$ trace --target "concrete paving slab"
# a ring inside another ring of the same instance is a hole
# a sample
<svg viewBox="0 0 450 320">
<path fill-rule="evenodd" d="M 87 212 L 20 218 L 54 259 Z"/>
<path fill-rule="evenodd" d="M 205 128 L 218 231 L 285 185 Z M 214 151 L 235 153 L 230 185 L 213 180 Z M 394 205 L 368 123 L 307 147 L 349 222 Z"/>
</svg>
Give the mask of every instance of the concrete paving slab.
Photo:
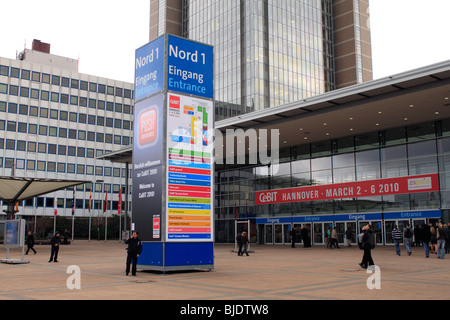
<svg viewBox="0 0 450 320">
<path fill-rule="evenodd" d="M 396 256 L 394 246 L 378 247 L 372 252 L 374 262 L 380 268 L 377 273 L 360 268 L 359 264 L 363 252 L 356 247 L 333 249 L 317 246 L 310 248 L 264 245 L 251 245 L 254 252 L 248 256 L 238 256 L 233 251 L 234 245 L 215 244 L 215 268 L 211 271 L 191 271 L 162 273 L 147 271 L 138 271 L 137 277 L 125 276 L 125 245 L 116 241 L 96 241 L 75 240 L 71 245 L 61 246 L 58 263 L 48 262 L 51 246 L 45 245 L 34 246 L 38 253 L 25 256 L 31 263 L 18 265 L 0 264 L 0 300 L 191 300 L 225 300 L 230 301 L 269 300 L 447 300 L 450 296 L 450 254 L 443 261 L 433 254 L 426 260 L 423 248 L 413 248 L 413 254 L 409 257 L 402 246 L 402 256 Z M 69 266 L 79 266 L 81 289 L 68 289 L 67 281 L 74 273 L 67 273 Z M 20 258 L 22 251 L 14 250 L 10 252 L 10 258 Z M 370 284 L 380 283 L 380 289 L 369 289 L 367 285 L 368 279 Z M 6 250 L 0 252 L 6 257 Z"/>
</svg>

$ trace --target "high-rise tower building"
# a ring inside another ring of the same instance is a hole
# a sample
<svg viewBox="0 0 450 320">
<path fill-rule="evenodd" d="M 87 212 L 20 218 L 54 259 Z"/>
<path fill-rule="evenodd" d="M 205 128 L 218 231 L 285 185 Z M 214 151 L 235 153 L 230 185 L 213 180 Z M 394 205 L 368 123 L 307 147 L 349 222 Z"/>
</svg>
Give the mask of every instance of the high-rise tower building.
<svg viewBox="0 0 450 320">
<path fill-rule="evenodd" d="M 192 40 L 203 42 L 214 46 L 215 63 L 214 68 L 214 79 L 216 110 L 216 120 L 277 106 L 296 101 L 339 88 L 371 80 L 372 74 L 368 0 L 231 0 L 227 1 L 209 0 L 150 0 L 150 41 L 165 33 L 182 36 Z"/>
</svg>

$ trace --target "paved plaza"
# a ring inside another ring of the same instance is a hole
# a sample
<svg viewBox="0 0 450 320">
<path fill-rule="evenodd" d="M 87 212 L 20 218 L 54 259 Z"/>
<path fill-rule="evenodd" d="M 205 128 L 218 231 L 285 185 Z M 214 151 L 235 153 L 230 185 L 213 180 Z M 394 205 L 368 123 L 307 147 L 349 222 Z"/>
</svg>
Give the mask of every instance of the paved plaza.
<svg viewBox="0 0 450 320">
<path fill-rule="evenodd" d="M 406 249 L 402 245 L 402 255 L 397 257 L 393 246 L 377 247 L 372 253 L 379 272 L 369 272 L 359 267 L 363 252 L 356 247 L 333 249 L 328 249 L 323 246 L 314 246 L 310 248 L 284 246 L 252 245 L 250 256 L 239 256 L 232 252 L 234 245 L 215 244 L 215 267 L 213 271 L 192 271 L 161 273 L 138 270 L 137 277 L 125 276 L 125 245 L 116 241 L 93 241 L 75 240 L 71 245 L 61 246 L 58 263 L 49 263 L 50 245 L 35 245 L 38 254 L 25 256 L 31 263 L 18 265 L 0 264 L 0 300 L 86 300 L 90 299 L 103 300 L 131 299 L 154 300 L 331 300 L 339 299 L 348 300 L 414 299 L 437 300 L 450 298 L 450 254 L 443 261 L 433 254 L 429 259 L 425 259 L 423 248 L 414 248 L 411 256 L 406 255 Z M 69 289 L 66 282 L 73 273 L 66 273 L 71 265 L 79 266 L 81 289 Z M 21 258 L 21 251 L 16 249 L 10 253 L 10 258 Z M 379 284 L 380 288 L 368 289 L 368 284 Z M 6 257 L 6 250 L 1 248 L 1 258 Z"/>
</svg>

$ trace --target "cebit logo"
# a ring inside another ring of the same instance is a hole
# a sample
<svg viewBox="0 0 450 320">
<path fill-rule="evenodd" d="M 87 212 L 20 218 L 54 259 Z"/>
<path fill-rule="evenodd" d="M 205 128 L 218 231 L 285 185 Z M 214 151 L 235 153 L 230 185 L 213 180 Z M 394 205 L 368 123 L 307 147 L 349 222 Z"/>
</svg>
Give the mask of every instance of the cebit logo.
<svg viewBox="0 0 450 320">
<path fill-rule="evenodd" d="M 139 117 L 139 146 L 143 146 L 154 143 L 157 137 L 157 111 L 155 108 L 142 112 Z"/>
<path fill-rule="evenodd" d="M 264 192 L 259 195 L 259 202 L 262 203 L 272 202 L 276 202 L 276 200 L 277 192 Z"/>
<path fill-rule="evenodd" d="M 180 97 L 176 96 L 170 96 L 169 101 L 169 107 L 172 108 L 179 109 L 180 107 Z"/>
</svg>

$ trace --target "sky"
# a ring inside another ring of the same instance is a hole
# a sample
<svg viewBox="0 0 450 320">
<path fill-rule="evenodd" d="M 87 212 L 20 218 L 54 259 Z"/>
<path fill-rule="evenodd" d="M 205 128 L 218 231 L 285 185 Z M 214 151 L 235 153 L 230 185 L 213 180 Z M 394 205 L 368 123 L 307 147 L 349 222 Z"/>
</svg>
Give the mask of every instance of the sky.
<svg viewBox="0 0 450 320">
<path fill-rule="evenodd" d="M 133 82 L 134 74 L 134 58 L 135 50 L 149 42 L 149 0 L 81 0 L 73 1 L 51 0 L 1 0 L 2 14 L 0 21 L 0 56 L 15 59 L 16 53 L 26 48 L 31 49 L 33 38 L 51 44 L 51 53 L 79 60 L 79 72 L 122 81 Z M 360 21 L 370 26 L 372 39 L 373 78 L 377 79 L 450 59 L 450 42 L 449 38 L 450 24 L 448 17 L 450 10 L 450 0 L 369 0 L 370 10 L 370 21 Z"/>
</svg>

